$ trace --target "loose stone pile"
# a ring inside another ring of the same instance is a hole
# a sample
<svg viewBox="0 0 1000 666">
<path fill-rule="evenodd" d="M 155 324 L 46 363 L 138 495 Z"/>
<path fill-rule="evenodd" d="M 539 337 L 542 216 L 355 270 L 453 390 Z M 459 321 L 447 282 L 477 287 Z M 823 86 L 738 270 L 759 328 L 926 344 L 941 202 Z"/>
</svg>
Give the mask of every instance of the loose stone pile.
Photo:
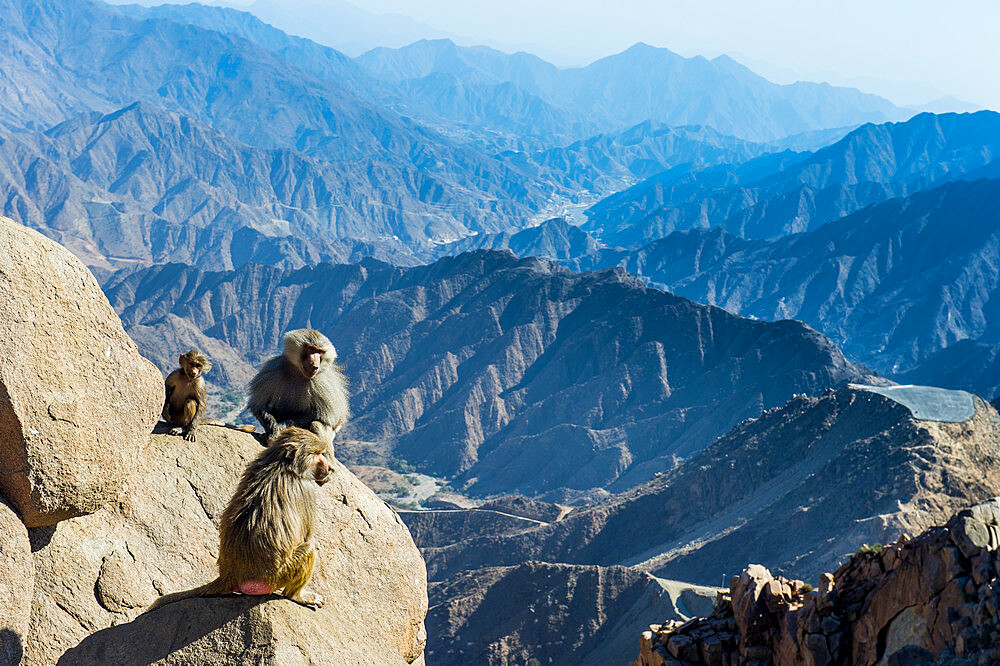
<svg viewBox="0 0 1000 666">
<path fill-rule="evenodd" d="M 780 664 L 826 665 L 830 664 L 889 665 L 944 663 L 981 664 L 1000 663 L 1000 506 L 1000 497 L 959 512 L 944 526 L 932 528 L 913 540 L 904 536 L 892 544 L 861 549 L 833 574 L 822 574 L 817 591 L 802 582 L 773 576 L 762 566 L 752 565 L 731 581 L 729 594 L 720 593 L 713 616 L 652 626 L 640 637 L 640 653 L 632 666 L 707 664 L 714 666 Z"/>
</svg>

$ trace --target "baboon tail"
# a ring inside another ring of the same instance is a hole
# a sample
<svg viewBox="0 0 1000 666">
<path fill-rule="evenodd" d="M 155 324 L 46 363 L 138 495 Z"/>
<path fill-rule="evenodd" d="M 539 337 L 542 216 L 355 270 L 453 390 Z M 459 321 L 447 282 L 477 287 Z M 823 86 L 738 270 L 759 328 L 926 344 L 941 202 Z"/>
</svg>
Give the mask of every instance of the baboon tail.
<svg viewBox="0 0 1000 666">
<path fill-rule="evenodd" d="M 207 425 L 237 430 L 249 433 L 253 433 L 257 430 L 253 425 L 238 425 L 232 424 L 216 419 L 203 419 L 205 418 L 199 420 L 199 425 Z"/>
<path fill-rule="evenodd" d="M 185 599 L 202 596 L 209 596 L 229 593 L 233 592 L 232 586 L 227 584 L 221 577 L 211 582 L 199 587 L 189 590 L 174 593 L 162 596 L 157 599 L 147 608 L 145 612 L 151 611 L 164 605 Z"/>
</svg>

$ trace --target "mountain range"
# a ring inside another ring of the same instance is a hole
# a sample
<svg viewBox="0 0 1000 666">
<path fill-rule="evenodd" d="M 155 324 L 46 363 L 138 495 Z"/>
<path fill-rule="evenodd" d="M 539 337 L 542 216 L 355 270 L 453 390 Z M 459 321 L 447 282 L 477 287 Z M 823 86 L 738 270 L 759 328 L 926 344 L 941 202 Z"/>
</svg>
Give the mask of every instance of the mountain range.
<svg viewBox="0 0 1000 666">
<path fill-rule="evenodd" d="M 334 49 L 283 32 L 242 11 L 198 5 L 110 6 L 85 0 L 63 0 L 41 4 L 1 0 L 0 19 L 8 30 L 0 54 L 0 131 L 9 163 L 0 186 L 1 210 L 62 241 L 101 270 L 173 259 L 223 269 L 253 261 L 296 267 L 321 260 L 354 261 L 368 254 L 406 265 L 437 257 L 435 246 L 475 234 L 517 231 L 570 204 L 580 206 L 669 168 L 698 169 L 747 161 L 775 147 L 745 140 L 781 137 L 899 115 L 882 100 L 849 90 L 813 85 L 776 86 L 725 59 L 689 59 L 641 45 L 583 68 L 565 71 L 529 54 L 508 55 L 485 47 L 459 47 L 448 41 L 419 42 L 400 50 L 376 50 L 353 59 Z M 691 86 L 726 98 L 697 110 L 689 105 Z M 643 102 L 628 81 L 660 95 Z M 85 156 L 92 144 L 104 162 Z M 778 107 L 796 117 L 785 120 Z"/>
<path fill-rule="evenodd" d="M 545 119 L 556 119 L 556 111 L 568 113 L 575 123 L 565 127 L 568 133 L 612 131 L 647 120 L 674 126 L 707 125 L 723 133 L 754 141 L 768 141 L 809 130 L 900 119 L 909 115 L 884 99 L 849 89 L 804 82 L 783 86 L 771 83 L 725 55 L 709 60 L 699 56 L 690 58 L 642 43 L 581 68 L 561 69 L 527 53 L 509 55 L 484 47 L 459 47 L 449 40 L 423 40 L 399 49 L 377 48 L 359 56 L 356 60 L 377 78 L 403 86 L 417 103 L 448 97 L 448 90 L 475 89 L 497 98 L 506 86 L 513 86 L 538 100 L 537 109 Z"/>
<path fill-rule="evenodd" d="M 973 179 L 1000 175 L 995 158 L 1000 148 L 1000 114 L 989 110 L 970 114 L 921 114 L 904 123 L 866 124 L 830 146 L 811 153 L 784 152 L 765 155 L 742 163 L 705 169 L 682 167 L 667 170 L 605 199 L 588 210 L 585 228 L 610 245 L 635 247 L 678 230 L 719 227 L 741 238 L 772 238 L 816 228 L 872 204 L 905 195 L 954 179 Z"/>
<path fill-rule="evenodd" d="M 609 252 L 594 264 L 582 261 L 582 266 L 620 265 L 673 292 L 741 314 L 768 320 L 791 318 L 803 320 L 832 338 L 849 356 L 882 373 L 892 376 L 911 371 L 927 358 L 954 343 L 967 340 L 995 344 L 1000 338 L 1000 320 L 995 305 L 1000 285 L 1000 179 L 955 182 L 875 205 L 811 231 L 773 240 L 742 240 L 721 229 L 679 231 L 631 253 Z M 974 387 L 990 397 L 995 384 L 976 383 Z M 922 374 L 923 383 L 935 378 Z"/>
<path fill-rule="evenodd" d="M 0 122 L 13 130 L 45 131 L 71 117 L 95 111 L 107 114 L 138 102 L 208 126 L 232 140 L 262 150 L 292 151 L 330 164 L 329 170 L 346 174 L 353 201 L 339 202 L 335 192 L 321 200 L 320 206 L 361 206 L 360 214 L 397 218 L 394 234 L 418 247 L 429 238 L 462 236 L 483 225 L 494 230 L 517 226 L 553 193 L 511 165 L 468 144 L 460 144 L 350 90 L 358 87 L 349 61 L 323 60 L 327 78 L 299 68 L 275 53 L 242 38 L 166 19 L 135 19 L 104 5 L 81 0 L 65 0 L 42 4 L 0 1 L 0 19 L 9 31 L 0 56 L 0 92 L 9 101 L 0 112 Z M 250 174 L 243 178 L 254 188 L 265 186 Z M 150 151 L 149 160 L 159 159 L 157 151 Z M 322 241 L 344 240 L 331 235 Z M 371 230 L 368 239 L 380 237 Z"/>
<path fill-rule="evenodd" d="M 519 259 L 505 252 L 476 251 L 415 268 L 398 268 L 369 259 L 355 265 L 320 265 L 292 271 L 249 264 L 235 271 L 209 272 L 177 265 L 158 266 L 114 276 L 104 289 L 129 332 L 138 327 L 140 350 L 165 370 L 173 366 L 175 351 L 160 344 L 183 325 L 214 340 L 219 377 L 240 377 L 239 367 L 255 367 L 278 348 L 283 331 L 308 325 L 324 331 L 334 340 L 352 383 L 354 417 L 348 434 L 384 457 L 401 457 L 425 471 L 450 478 L 474 495 L 516 492 L 565 498 L 582 497 L 605 488 L 628 487 L 700 449 L 737 422 L 785 402 L 793 393 L 816 393 L 839 383 L 869 379 L 866 371 L 849 363 L 828 339 L 796 321 L 769 323 L 749 320 L 648 287 L 619 269 L 579 274 L 540 259 Z"/>
<path fill-rule="evenodd" d="M 422 547 L 431 580 L 442 580 L 463 571 L 533 560 L 582 564 L 635 566 L 649 573 L 704 584 L 721 583 L 749 562 L 760 562 L 772 570 L 809 580 L 836 567 L 841 557 L 865 543 L 881 543 L 905 531 L 924 529 L 969 499 L 991 497 L 1000 472 L 995 448 L 1000 432 L 995 410 L 980 399 L 965 396 L 975 403 L 975 417 L 959 424 L 916 419 L 907 406 L 869 389 L 846 387 L 815 397 L 801 396 L 742 423 L 685 462 L 632 489 L 575 510 L 561 520 L 495 534 L 458 533 L 448 543 Z"/>
<path fill-rule="evenodd" d="M 810 231 L 771 240 L 740 239 L 719 228 L 678 231 L 634 250 L 606 248 L 595 238 L 560 217 L 516 233 L 478 235 L 440 248 L 443 253 L 479 248 L 508 249 L 519 256 L 543 256 L 578 270 L 620 267 L 669 292 L 761 320 L 800 319 L 830 337 L 848 357 L 885 376 L 907 383 L 928 384 L 973 391 L 988 397 L 1000 394 L 995 365 L 1000 339 L 1000 324 L 995 305 L 1000 284 L 1000 180 L 994 179 L 952 182 L 905 197 L 882 202 Z"/>
<path fill-rule="evenodd" d="M 632 602 L 652 603 L 663 577 L 723 586 L 752 562 L 815 585 L 823 571 L 834 571 L 852 552 L 868 550 L 939 524 L 957 508 L 992 496 L 1000 479 L 1000 420 L 991 405 L 968 394 L 941 395 L 937 389 L 851 387 L 830 390 L 817 397 L 796 396 L 784 405 L 743 422 L 674 469 L 665 469 L 645 484 L 571 511 L 514 524 L 502 515 L 480 508 L 401 513 L 427 561 L 432 603 L 427 629 L 443 641 L 429 650 L 439 664 L 504 663 L 507 652 L 528 645 L 555 664 L 612 663 L 610 654 L 593 655 L 574 629 L 585 623 L 610 646 L 615 640 L 606 627 L 663 621 L 634 618 L 614 589 L 625 581 L 653 580 L 631 594 Z M 711 597 L 711 586 L 699 589 L 689 585 L 683 592 L 674 584 L 676 605 L 663 618 L 697 609 L 699 591 Z M 915 414 L 913 406 L 963 405 L 963 414 Z M 542 636 L 536 632 L 535 611 L 552 618 L 553 631 Z M 579 599 L 608 599 L 596 619 Z M 560 648 L 568 640 L 574 647 L 571 654 Z M 966 421 L 934 421 L 971 416 Z M 507 611 L 495 610 L 507 600 Z"/>
</svg>

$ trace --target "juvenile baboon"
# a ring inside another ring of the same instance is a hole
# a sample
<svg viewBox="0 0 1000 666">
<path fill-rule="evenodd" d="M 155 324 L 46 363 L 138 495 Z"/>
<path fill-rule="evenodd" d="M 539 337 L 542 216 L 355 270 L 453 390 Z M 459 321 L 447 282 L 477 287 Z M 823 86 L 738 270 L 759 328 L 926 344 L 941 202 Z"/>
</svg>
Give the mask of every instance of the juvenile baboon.
<svg viewBox="0 0 1000 666">
<path fill-rule="evenodd" d="M 315 559 L 315 551 L 312 543 L 316 509 L 316 492 L 328 479 L 331 469 L 324 454 L 328 444 L 311 431 L 293 427 L 281 431 L 245 470 L 235 492 L 220 520 L 219 575 L 214 581 L 197 588 L 160 597 L 148 610 L 186 598 L 239 592 L 256 595 L 282 591 L 283 595 L 305 606 L 319 608 L 325 603 L 320 595 L 303 589 L 310 579 Z"/>
<path fill-rule="evenodd" d="M 264 427 L 265 437 L 269 439 L 286 427 L 295 426 L 312 430 L 326 441 L 330 442 L 349 417 L 347 381 L 341 367 L 335 363 L 337 356 L 335 348 L 326 336 L 312 329 L 299 329 L 288 332 L 284 337 L 282 354 L 269 359 L 249 384 L 248 408 Z"/>
<path fill-rule="evenodd" d="M 165 381 L 166 396 L 161 417 L 169 424 L 176 426 L 169 431 L 173 435 L 183 435 L 184 439 L 192 442 L 196 440 L 196 428 L 205 409 L 207 400 L 203 375 L 211 369 L 212 365 L 204 354 L 193 349 L 179 356 L 180 367 L 169 374 Z"/>
</svg>

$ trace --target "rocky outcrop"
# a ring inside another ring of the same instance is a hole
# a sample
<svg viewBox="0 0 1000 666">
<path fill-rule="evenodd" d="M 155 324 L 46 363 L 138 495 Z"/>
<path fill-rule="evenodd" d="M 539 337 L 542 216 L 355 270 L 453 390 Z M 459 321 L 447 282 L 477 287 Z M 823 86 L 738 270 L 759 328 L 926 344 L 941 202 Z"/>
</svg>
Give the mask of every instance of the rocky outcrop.
<svg viewBox="0 0 1000 666">
<path fill-rule="evenodd" d="M 640 638 L 640 653 L 633 666 L 656 666 L 688 664 L 744 664 L 811 665 L 849 663 L 864 666 L 877 664 L 902 665 L 953 662 L 986 664 L 1000 662 L 1000 504 L 999 497 L 960 512 L 943 526 L 933 528 L 911 540 L 904 535 L 892 544 L 864 547 L 833 574 L 823 574 L 815 591 L 801 582 L 772 576 L 766 568 L 754 564 L 732 580 L 728 595 L 722 595 L 711 617 L 651 626 Z"/>
<path fill-rule="evenodd" d="M 428 616 L 428 630 L 434 638 L 428 648 L 428 662 L 442 666 L 532 664 L 547 664 L 563 666 L 603 666 L 620 662 L 632 649 L 635 634 L 648 624 L 648 617 L 684 619 L 710 610 L 718 590 L 655 578 L 635 569 L 528 562 L 515 566 L 464 572 L 431 587 L 431 610 Z"/>
<path fill-rule="evenodd" d="M 0 337 L 5 352 L 0 357 L 0 491 L 14 506 L 27 526 L 35 527 L 90 513 L 117 500 L 135 460 L 139 459 L 162 404 L 162 376 L 151 363 L 141 357 L 92 275 L 81 262 L 59 245 L 7 218 L 0 218 Z"/>
<path fill-rule="evenodd" d="M 195 444 L 164 434 L 149 435 L 163 401 L 163 376 L 139 354 L 90 273 L 65 249 L 6 218 L 0 218 L 0 336 L 5 352 L 0 364 L 0 488 L 11 504 L 0 498 L 0 664 L 35 666 L 58 664 L 285 664 L 308 663 L 407 664 L 420 662 L 426 638 L 423 623 L 427 608 L 426 573 L 421 557 L 400 518 L 338 462 L 331 480 L 319 491 L 315 542 L 320 557 L 310 585 L 326 598 L 327 606 L 316 612 L 278 596 L 189 599 L 144 615 L 141 611 L 162 593 L 193 587 L 215 578 L 219 519 L 245 467 L 262 449 L 253 435 L 222 427 L 204 425 Z"/>
<path fill-rule="evenodd" d="M 218 542 L 217 522 L 245 466 L 260 451 L 260 444 L 250 435 L 219 427 L 204 426 L 195 445 L 168 435 L 154 435 L 139 461 L 121 503 L 86 516 L 30 531 L 36 573 L 30 625 L 26 637 L 25 666 L 60 664 L 298 664 L 405 664 L 420 660 L 425 640 L 423 621 L 427 605 L 424 565 L 406 529 L 394 512 L 337 462 L 332 480 L 320 490 L 316 545 L 319 557 L 311 585 L 328 602 L 318 612 L 273 595 L 251 598 L 237 596 L 184 600 L 140 616 L 141 611 L 160 594 L 196 586 L 213 579 Z"/>
</svg>

